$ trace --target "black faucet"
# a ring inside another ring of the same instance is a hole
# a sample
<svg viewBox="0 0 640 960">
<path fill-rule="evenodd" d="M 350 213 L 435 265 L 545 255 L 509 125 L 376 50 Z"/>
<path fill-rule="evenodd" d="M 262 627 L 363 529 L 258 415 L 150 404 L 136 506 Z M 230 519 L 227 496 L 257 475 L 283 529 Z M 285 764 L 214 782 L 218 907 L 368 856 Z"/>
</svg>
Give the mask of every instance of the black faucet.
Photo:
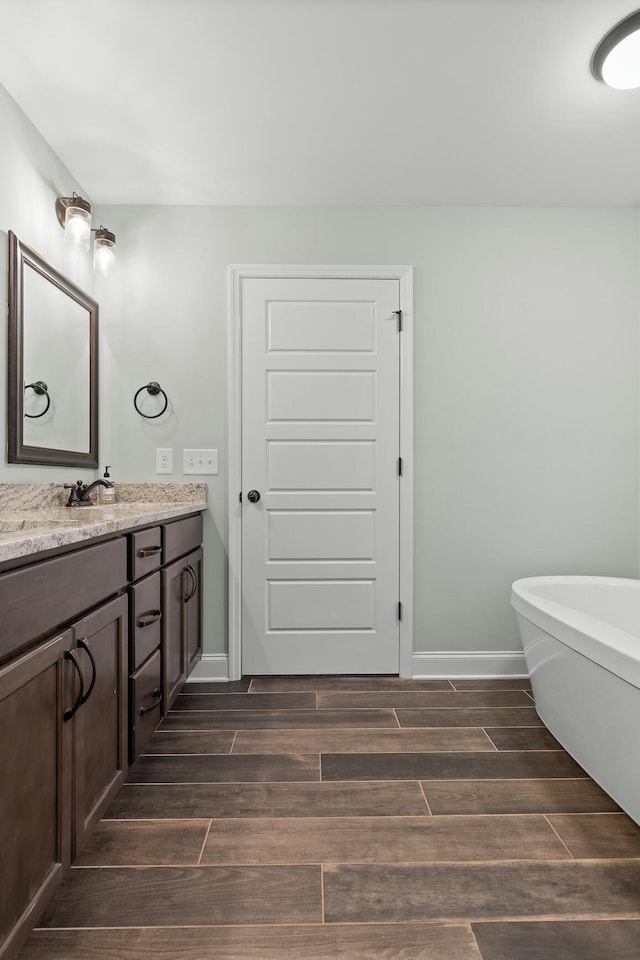
<svg viewBox="0 0 640 960">
<path fill-rule="evenodd" d="M 75 507 L 94 506 L 89 497 L 89 495 L 93 489 L 100 485 L 106 488 L 110 488 L 114 486 L 111 481 L 100 478 L 96 480 L 87 486 L 82 480 L 78 480 L 75 484 L 65 484 L 64 489 L 70 489 L 69 497 L 66 506 L 71 507 Z"/>
</svg>

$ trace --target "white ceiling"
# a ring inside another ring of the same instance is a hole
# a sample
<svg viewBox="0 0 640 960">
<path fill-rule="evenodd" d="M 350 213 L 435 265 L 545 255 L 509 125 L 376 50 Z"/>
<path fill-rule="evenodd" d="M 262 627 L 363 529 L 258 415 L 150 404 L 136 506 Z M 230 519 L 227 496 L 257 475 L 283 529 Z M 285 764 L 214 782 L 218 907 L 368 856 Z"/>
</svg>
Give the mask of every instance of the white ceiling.
<svg viewBox="0 0 640 960">
<path fill-rule="evenodd" d="M 640 200 L 640 91 L 613 91 L 591 77 L 588 64 L 595 44 L 620 18 L 633 11 L 638 0 L 0 0 L 0 80 L 96 202 L 218 204 L 637 204 Z"/>
</svg>

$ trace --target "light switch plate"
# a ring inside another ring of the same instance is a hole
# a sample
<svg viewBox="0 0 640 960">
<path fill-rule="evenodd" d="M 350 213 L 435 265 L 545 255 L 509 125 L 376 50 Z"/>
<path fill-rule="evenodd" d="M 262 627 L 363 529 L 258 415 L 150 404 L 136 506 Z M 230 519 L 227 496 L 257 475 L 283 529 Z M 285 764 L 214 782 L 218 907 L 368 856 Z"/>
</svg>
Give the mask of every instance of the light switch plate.
<svg viewBox="0 0 640 960">
<path fill-rule="evenodd" d="M 217 475 L 219 472 L 219 458 L 217 449 L 183 449 L 183 474 L 202 474 Z"/>
<path fill-rule="evenodd" d="M 156 448 L 156 474 L 173 474 L 173 448 Z"/>
</svg>

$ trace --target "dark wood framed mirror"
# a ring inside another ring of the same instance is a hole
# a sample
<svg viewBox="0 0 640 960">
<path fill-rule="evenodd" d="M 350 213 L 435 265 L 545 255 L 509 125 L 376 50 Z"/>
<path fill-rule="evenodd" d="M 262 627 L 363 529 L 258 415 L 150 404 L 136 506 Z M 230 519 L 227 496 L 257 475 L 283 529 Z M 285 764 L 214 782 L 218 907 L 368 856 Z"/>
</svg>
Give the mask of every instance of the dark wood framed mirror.
<svg viewBox="0 0 640 960">
<path fill-rule="evenodd" d="M 9 231 L 8 383 L 8 462 L 13 463 L 70 466 L 98 468 L 98 303 Z"/>
</svg>

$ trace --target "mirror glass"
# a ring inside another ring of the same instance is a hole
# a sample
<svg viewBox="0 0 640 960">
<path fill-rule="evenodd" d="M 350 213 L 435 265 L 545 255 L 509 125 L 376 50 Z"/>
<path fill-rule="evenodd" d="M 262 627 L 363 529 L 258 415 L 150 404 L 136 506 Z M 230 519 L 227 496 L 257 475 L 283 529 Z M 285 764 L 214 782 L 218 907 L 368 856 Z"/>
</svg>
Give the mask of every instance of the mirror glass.
<svg viewBox="0 0 640 960">
<path fill-rule="evenodd" d="M 9 462 L 94 467 L 98 466 L 97 431 L 97 330 L 98 308 L 96 302 L 10 233 L 9 246 Z"/>
</svg>

